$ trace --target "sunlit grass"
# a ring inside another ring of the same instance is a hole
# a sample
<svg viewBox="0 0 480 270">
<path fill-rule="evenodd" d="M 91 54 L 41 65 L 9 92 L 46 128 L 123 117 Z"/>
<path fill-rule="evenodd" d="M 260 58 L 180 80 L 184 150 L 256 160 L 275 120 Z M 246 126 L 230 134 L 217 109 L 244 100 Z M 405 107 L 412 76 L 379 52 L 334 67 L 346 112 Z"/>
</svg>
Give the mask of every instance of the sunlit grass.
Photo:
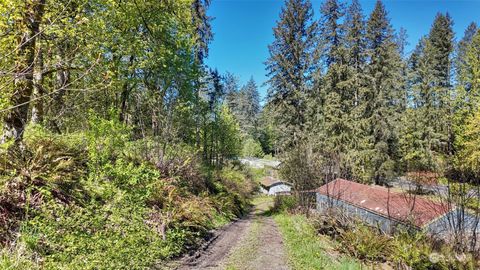
<svg viewBox="0 0 480 270">
<path fill-rule="evenodd" d="M 326 238 L 320 237 L 316 234 L 313 227 L 303 215 L 296 215 L 280 214 L 275 216 L 275 219 L 283 236 L 288 256 L 289 263 L 292 269 L 349 269 L 362 269 L 362 265 L 353 259 L 344 257 L 338 257 L 328 253 L 333 251 L 333 243 Z"/>
</svg>

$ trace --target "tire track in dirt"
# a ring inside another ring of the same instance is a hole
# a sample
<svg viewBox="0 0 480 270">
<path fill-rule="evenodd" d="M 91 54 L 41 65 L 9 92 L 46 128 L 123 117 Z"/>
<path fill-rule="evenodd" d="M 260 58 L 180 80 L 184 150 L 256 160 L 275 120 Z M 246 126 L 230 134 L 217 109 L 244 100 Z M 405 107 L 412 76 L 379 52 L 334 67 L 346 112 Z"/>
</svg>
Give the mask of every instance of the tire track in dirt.
<svg viewBox="0 0 480 270">
<path fill-rule="evenodd" d="M 284 250 L 282 237 L 274 220 L 270 217 L 262 215 L 269 209 L 271 201 L 259 203 L 255 208 L 253 213 L 244 218 L 232 223 L 217 231 L 211 240 L 193 254 L 185 257 L 179 261 L 179 266 L 175 269 L 180 270 L 205 269 L 220 269 L 271 270 L 288 270 L 286 256 Z"/>
<path fill-rule="evenodd" d="M 251 224 L 252 220 L 250 216 L 249 217 L 236 221 L 217 231 L 210 241 L 201 248 L 191 255 L 183 258 L 180 263 L 181 265 L 175 269 L 179 270 L 200 269 L 222 269 L 220 264 L 225 257 L 227 257 L 230 251 L 238 242 L 247 229 Z"/>
<path fill-rule="evenodd" d="M 264 270 L 289 270 L 283 244 L 283 240 L 275 222 L 271 217 L 262 216 L 258 216 L 253 220 L 249 231 L 242 239 L 239 245 L 233 249 L 229 257 L 223 265 L 227 265 L 226 269 Z"/>
</svg>

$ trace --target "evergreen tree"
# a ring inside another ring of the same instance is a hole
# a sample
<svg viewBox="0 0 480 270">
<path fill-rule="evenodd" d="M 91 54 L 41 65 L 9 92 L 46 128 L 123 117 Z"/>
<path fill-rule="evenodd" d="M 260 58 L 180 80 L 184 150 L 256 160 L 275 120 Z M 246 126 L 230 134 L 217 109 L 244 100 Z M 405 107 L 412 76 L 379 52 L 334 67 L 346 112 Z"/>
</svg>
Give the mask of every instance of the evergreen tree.
<svg viewBox="0 0 480 270">
<path fill-rule="evenodd" d="M 433 79 L 433 75 L 431 71 L 432 55 L 424 52 L 430 50 L 431 45 L 426 38 L 422 38 L 416 47 L 409 60 L 408 69 L 409 78 L 407 83 L 411 100 L 411 106 L 404 115 L 403 120 L 404 127 L 402 135 L 402 153 L 404 165 L 406 171 L 429 171 L 435 169 L 435 149 L 438 149 L 438 142 L 440 142 L 440 135 L 433 130 L 432 122 L 435 121 L 434 116 L 435 105 L 433 100 L 434 98 L 434 93 L 430 83 Z"/>
<path fill-rule="evenodd" d="M 242 130 L 246 133 L 254 137 L 257 137 L 256 133 L 258 122 L 258 118 L 260 111 L 260 99 L 256 83 L 252 76 L 245 86 L 240 90 L 238 102 L 239 102 L 239 120 Z"/>
<path fill-rule="evenodd" d="M 455 64 L 456 72 L 457 77 L 456 78 L 459 84 L 463 84 L 462 75 L 462 71 L 467 67 L 465 61 L 466 63 L 466 52 L 468 48 L 471 43 L 473 38 L 477 32 L 478 28 L 477 23 L 473 22 L 469 24 L 469 25 L 465 31 L 463 37 L 457 45 L 456 50 Z"/>
<path fill-rule="evenodd" d="M 193 0 L 191 4 L 192 22 L 195 33 L 194 34 L 194 62 L 197 68 L 195 76 L 196 78 L 194 85 L 195 92 L 194 93 L 195 125 L 196 143 L 198 148 L 200 145 L 200 128 L 201 102 L 200 93 L 202 86 L 200 81 L 202 76 L 207 72 L 204 69 L 204 59 L 208 56 L 209 50 L 209 44 L 213 38 L 213 34 L 210 23 L 211 19 L 207 14 L 207 10 L 210 4 L 210 0 Z"/>
<path fill-rule="evenodd" d="M 203 124 L 203 150 L 204 160 L 211 165 L 219 165 L 218 160 L 219 162 L 219 144 L 219 121 L 218 123 L 220 107 L 224 96 L 224 87 L 222 82 L 222 78 L 217 69 L 209 71 L 209 77 L 207 77 L 207 87 L 204 91 L 204 96 L 206 104 L 207 105 L 204 111 Z"/>
<path fill-rule="evenodd" d="M 456 67 L 456 77 L 457 85 L 456 89 L 455 116 L 455 124 L 457 129 L 462 127 L 466 118 L 471 115 L 474 110 L 474 106 L 478 103 L 478 90 L 474 89 L 475 80 L 473 78 L 475 63 L 474 53 L 476 44 L 473 42 L 475 35 L 478 31 L 478 27 L 475 23 L 471 23 L 466 30 L 464 36 L 457 46 L 455 63 Z M 460 136 L 461 130 L 457 130 L 456 134 Z"/>
<path fill-rule="evenodd" d="M 271 109 L 268 104 L 263 107 L 260 113 L 259 120 L 259 126 L 261 127 L 259 131 L 259 140 L 262 147 L 263 152 L 266 154 L 276 155 L 278 152 L 278 139 L 277 137 L 279 133 L 278 128 L 275 124 L 273 118 L 273 114 Z"/>
<path fill-rule="evenodd" d="M 366 109 L 365 95 L 366 91 L 366 78 L 365 74 L 366 56 L 365 25 L 365 19 L 360 4 L 358 0 L 353 0 L 347 11 L 345 21 L 345 29 L 346 33 L 344 43 L 346 47 L 347 68 L 345 80 L 341 84 L 344 89 L 348 89 L 348 98 L 344 99 L 345 106 L 348 110 L 350 133 L 348 146 L 349 150 L 344 162 L 347 169 L 346 174 L 353 179 L 357 179 L 361 178 L 362 172 L 362 166 L 359 157 L 360 147 L 367 138 L 362 130 L 366 120 L 362 117 Z"/>
<path fill-rule="evenodd" d="M 429 124 L 433 126 L 434 131 L 441 136 L 440 147 L 439 151 L 445 154 L 452 154 L 454 150 L 453 145 L 452 115 L 453 111 L 452 104 L 452 87 L 451 83 L 452 65 L 452 54 L 454 47 L 454 33 L 452 28 L 453 22 L 448 13 L 445 15 L 441 14 L 437 14 L 428 37 L 427 45 L 425 49 L 425 57 L 430 58 L 432 81 L 429 83 L 433 89 L 434 93 L 432 101 L 436 104 L 432 105 L 436 109 L 429 112 L 435 114 L 432 118 L 435 120 Z"/>
<path fill-rule="evenodd" d="M 436 86 L 447 89 L 451 86 L 451 69 L 452 67 L 451 58 L 454 47 L 453 39 L 454 37 L 454 33 L 452 28 L 453 22 L 448 13 L 444 15 L 440 13 L 436 15 L 436 16 L 429 34 L 428 39 L 432 46 L 432 50 L 427 52 L 432 54 L 433 58 L 433 69 L 432 71 L 435 78 L 433 82 L 435 87 Z"/>
<path fill-rule="evenodd" d="M 253 78 L 253 77 L 240 89 L 238 89 L 238 81 L 236 77 L 231 74 L 227 73 L 224 80 L 225 86 L 225 102 L 239 123 L 244 134 L 254 137 L 258 137 L 256 133 L 257 131 L 259 114 L 261 109 L 260 102 L 260 98 L 257 85 Z"/>
<path fill-rule="evenodd" d="M 376 184 L 385 184 L 394 175 L 396 167 L 395 162 L 398 158 L 397 132 L 396 128 L 397 114 L 399 103 L 398 99 L 401 86 L 401 60 L 395 40 L 394 32 L 390 23 L 384 6 L 381 1 L 377 1 L 374 9 L 367 23 L 366 34 L 368 61 L 366 71 L 369 77 L 368 86 L 369 90 L 366 94 L 366 109 L 363 115 L 367 121 L 366 130 L 366 135 L 368 139 L 363 147 L 363 160 L 367 173 L 366 177 L 373 179 Z"/>
<path fill-rule="evenodd" d="M 403 160 L 407 171 L 422 170 L 430 171 L 438 169 L 439 159 L 444 155 L 451 154 L 453 150 L 453 143 L 452 116 L 453 110 L 452 103 L 451 70 L 451 55 L 453 48 L 453 39 L 452 22 L 448 14 L 437 14 L 431 29 L 429 35 L 421 40 L 409 59 L 408 68 L 408 87 L 411 100 L 411 108 L 408 113 L 410 120 L 404 118 L 405 128 L 402 141 Z"/>
<path fill-rule="evenodd" d="M 344 8 L 343 4 L 336 0 L 327 0 L 322 4 L 320 12 L 321 12 L 321 17 L 319 27 L 321 34 L 321 41 L 324 50 L 323 55 L 324 60 L 325 64 L 325 68 L 329 68 L 332 64 L 337 63 L 343 60 L 340 52 L 343 39 L 344 29 L 343 25 L 341 24 L 340 20 L 344 15 Z"/>
<path fill-rule="evenodd" d="M 321 147 L 324 154 L 332 161 L 332 165 L 338 173 L 343 176 L 344 168 L 341 168 L 344 157 L 348 150 L 348 145 L 350 134 L 350 114 L 351 106 L 350 102 L 352 99 L 351 92 L 352 88 L 347 88 L 343 82 L 347 79 L 347 71 L 348 67 L 347 50 L 344 43 L 344 26 L 341 22 L 345 13 L 343 5 L 336 0 L 328 0 L 321 6 L 321 18 L 319 26 L 321 32 L 320 41 L 324 48 L 324 64 L 321 68 L 326 70 L 326 74 L 322 79 L 322 83 L 320 92 L 323 100 L 315 104 L 318 106 L 321 104 L 320 112 L 321 110 L 322 120 L 315 130 L 315 134 L 320 134 L 324 138 L 317 140 L 323 144 Z"/>
<path fill-rule="evenodd" d="M 457 87 L 460 94 L 457 97 L 457 106 L 455 114 L 455 123 L 456 143 L 457 149 L 461 151 L 465 145 L 464 142 L 469 139 L 464 132 L 466 127 L 471 128 L 467 126 L 466 120 L 472 117 L 474 113 L 477 113 L 480 107 L 480 32 L 478 29 L 476 35 L 474 35 L 465 51 L 464 58 L 464 64 L 462 67 L 460 74 L 460 80 L 462 83 Z"/>
<path fill-rule="evenodd" d="M 467 49 L 465 59 L 467 68 L 464 72 L 463 79 L 466 83 L 466 88 L 469 94 L 469 101 L 473 108 L 473 109 L 477 109 L 480 104 L 480 31 L 478 31 L 473 38 L 471 43 Z"/>
<path fill-rule="evenodd" d="M 453 39 L 452 22 L 449 15 L 437 14 L 429 34 L 426 38 L 421 40 L 410 60 L 410 80 L 409 84 L 411 88 L 418 130 L 420 141 L 416 144 L 421 146 L 411 150 L 409 156 L 415 157 L 417 169 L 428 170 L 435 170 L 435 161 L 440 155 L 451 154 L 453 150 L 452 109 L 451 66 L 451 55 L 453 48 Z"/>
<path fill-rule="evenodd" d="M 239 93 L 239 85 L 238 78 L 233 74 L 229 72 L 227 72 L 224 77 L 225 95 L 225 101 L 230 111 L 234 116 L 238 118 L 237 112 L 239 111 L 238 97 Z"/>
<path fill-rule="evenodd" d="M 286 0 L 285 5 L 281 10 L 280 19 L 274 29 L 274 34 L 275 40 L 269 47 L 270 56 L 266 63 L 269 78 L 268 83 L 270 87 L 268 94 L 268 101 L 275 112 L 275 120 L 281 131 L 282 129 L 281 142 L 285 150 L 294 145 L 301 139 L 305 124 L 306 99 L 306 94 L 311 85 L 313 65 L 315 56 L 317 26 L 313 19 L 313 12 L 311 4 L 309 0 Z"/>
</svg>

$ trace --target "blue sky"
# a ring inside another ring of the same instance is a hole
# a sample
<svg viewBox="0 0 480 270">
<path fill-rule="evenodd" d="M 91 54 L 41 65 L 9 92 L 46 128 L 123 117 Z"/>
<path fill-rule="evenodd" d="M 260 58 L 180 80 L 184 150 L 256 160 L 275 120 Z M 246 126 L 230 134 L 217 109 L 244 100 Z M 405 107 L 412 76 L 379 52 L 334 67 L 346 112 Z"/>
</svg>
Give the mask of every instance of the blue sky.
<svg viewBox="0 0 480 270">
<path fill-rule="evenodd" d="M 278 19 L 283 0 L 213 0 L 208 14 L 215 18 L 212 23 L 215 38 L 211 44 L 209 58 L 205 61 L 210 67 L 217 68 L 222 73 L 229 71 L 238 76 L 243 85 L 252 75 L 260 87 L 260 96 L 265 97 L 267 87 L 261 84 L 266 81 L 264 61 L 269 57 L 267 46 L 273 41 L 272 29 Z M 401 26 L 407 30 L 409 46 L 407 48 L 407 53 L 415 46 L 420 37 L 427 34 L 437 12 L 449 12 L 455 22 L 454 27 L 456 34 L 457 40 L 461 38 L 468 24 L 473 21 L 480 23 L 480 0 L 384 0 L 391 22 L 397 31 Z M 368 16 L 375 4 L 375 0 L 360 0 L 364 13 Z M 312 2 L 316 18 L 318 18 L 321 0 L 313 0 Z"/>
</svg>

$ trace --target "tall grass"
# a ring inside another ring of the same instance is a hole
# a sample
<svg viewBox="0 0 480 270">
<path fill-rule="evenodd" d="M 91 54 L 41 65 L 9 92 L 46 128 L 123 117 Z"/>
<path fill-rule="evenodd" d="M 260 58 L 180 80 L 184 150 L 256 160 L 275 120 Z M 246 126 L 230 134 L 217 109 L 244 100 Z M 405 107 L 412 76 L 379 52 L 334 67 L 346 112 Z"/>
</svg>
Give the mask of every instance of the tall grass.
<svg viewBox="0 0 480 270">
<path fill-rule="evenodd" d="M 301 215 L 279 214 L 275 216 L 275 220 L 278 224 L 286 245 L 289 261 L 292 268 L 301 270 L 306 269 L 343 269 L 345 270 L 362 269 L 362 265 L 353 259 L 347 257 L 333 256 L 333 243 L 324 238 L 318 237 L 314 228 L 309 222 L 305 216 Z"/>
</svg>

